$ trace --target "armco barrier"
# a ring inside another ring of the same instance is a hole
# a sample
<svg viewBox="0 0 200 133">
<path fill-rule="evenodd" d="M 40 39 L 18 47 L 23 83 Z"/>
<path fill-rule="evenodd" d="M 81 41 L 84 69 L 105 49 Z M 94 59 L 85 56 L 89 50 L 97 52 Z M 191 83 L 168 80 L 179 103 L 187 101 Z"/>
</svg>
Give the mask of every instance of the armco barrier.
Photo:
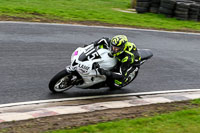
<svg viewBox="0 0 200 133">
<path fill-rule="evenodd" d="M 200 0 L 192 0 L 194 1 L 188 0 L 137 0 L 136 11 L 139 13 L 144 13 L 149 12 L 154 13 L 158 13 L 166 15 L 168 17 L 174 17 L 180 20 L 187 20 L 200 21 Z"/>
</svg>

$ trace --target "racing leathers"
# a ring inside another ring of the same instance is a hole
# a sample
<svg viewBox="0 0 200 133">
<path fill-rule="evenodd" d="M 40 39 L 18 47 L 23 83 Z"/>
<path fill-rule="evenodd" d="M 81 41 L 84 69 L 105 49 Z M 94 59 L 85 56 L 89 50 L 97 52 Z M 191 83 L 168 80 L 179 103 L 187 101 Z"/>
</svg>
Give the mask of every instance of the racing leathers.
<svg viewBox="0 0 200 133">
<path fill-rule="evenodd" d="M 116 66 L 111 71 L 100 68 L 98 70 L 101 75 L 105 75 L 107 76 L 107 80 L 106 83 L 109 87 L 114 89 L 118 89 L 125 86 L 131 78 L 129 76 L 134 70 L 136 74 L 138 72 L 140 67 L 140 63 L 141 57 L 140 57 L 137 49 L 135 44 L 130 42 L 126 42 L 123 52 L 119 54 L 114 54 L 109 56 L 114 56 L 118 61 Z M 108 38 L 103 37 L 103 38 L 100 39 L 94 42 L 93 43 L 95 47 L 100 48 L 110 49 L 110 41 L 112 41 Z"/>
</svg>

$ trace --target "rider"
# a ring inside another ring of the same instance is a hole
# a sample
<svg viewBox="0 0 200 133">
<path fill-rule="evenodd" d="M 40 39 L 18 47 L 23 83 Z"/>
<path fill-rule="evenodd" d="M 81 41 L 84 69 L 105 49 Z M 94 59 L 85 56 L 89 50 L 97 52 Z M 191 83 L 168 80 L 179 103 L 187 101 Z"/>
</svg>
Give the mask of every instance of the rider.
<svg viewBox="0 0 200 133">
<path fill-rule="evenodd" d="M 118 61 L 116 66 L 112 71 L 106 70 L 105 70 L 102 68 L 98 68 L 99 73 L 102 75 L 106 75 L 107 77 L 107 82 L 106 82 L 110 88 L 120 88 L 126 85 L 126 84 L 129 80 L 129 78 L 128 77 L 131 72 L 136 71 L 134 72 L 139 71 L 140 66 L 140 62 L 141 58 L 139 55 L 138 51 L 135 44 L 127 41 L 129 40 L 127 38 L 125 35 L 115 35 L 111 40 L 108 38 L 104 37 L 94 42 L 93 43 L 95 47 L 101 48 L 105 48 L 110 50 L 111 52 L 111 56 L 115 57 Z"/>
</svg>

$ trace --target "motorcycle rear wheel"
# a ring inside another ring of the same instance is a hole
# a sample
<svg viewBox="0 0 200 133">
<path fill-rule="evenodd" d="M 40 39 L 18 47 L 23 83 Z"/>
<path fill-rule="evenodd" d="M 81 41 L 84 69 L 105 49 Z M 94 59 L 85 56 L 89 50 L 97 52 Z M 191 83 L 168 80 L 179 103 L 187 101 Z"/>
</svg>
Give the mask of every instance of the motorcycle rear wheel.
<svg viewBox="0 0 200 133">
<path fill-rule="evenodd" d="M 72 76 L 73 75 L 69 74 L 65 69 L 63 70 L 58 73 L 50 80 L 49 85 L 49 90 L 54 93 L 60 93 L 65 91 L 68 90 L 74 86 L 74 85 L 71 84 L 71 80 Z"/>
<path fill-rule="evenodd" d="M 128 85 L 129 84 L 137 77 L 139 70 L 135 72 L 134 71 L 134 75 L 133 73 L 130 74 L 128 78 L 129 78 L 127 82 L 125 83 L 123 87 Z"/>
</svg>

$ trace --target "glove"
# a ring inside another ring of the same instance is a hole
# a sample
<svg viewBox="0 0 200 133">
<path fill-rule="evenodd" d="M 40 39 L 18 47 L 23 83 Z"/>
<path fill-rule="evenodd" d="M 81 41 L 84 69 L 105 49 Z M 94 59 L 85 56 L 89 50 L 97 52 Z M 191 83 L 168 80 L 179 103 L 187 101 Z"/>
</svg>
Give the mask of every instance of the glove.
<svg viewBox="0 0 200 133">
<path fill-rule="evenodd" d="M 102 38 L 94 42 L 92 43 L 94 43 L 94 47 L 98 46 L 102 44 L 106 46 L 107 43 L 108 45 L 108 43 L 105 37 Z"/>
<path fill-rule="evenodd" d="M 106 71 L 102 68 L 98 68 L 97 71 L 102 75 L 106 75 Z"/>
<path fill-rule="evenodd" d="M 102 75 L 104 75 L 108 77 L 111 77 L 112 73 L 112 72 L 108 70 L 104 70 L 103 68 L 98 68 L 97 71 Z"/>
<path fill-rule="evenodd" d="M 93 64 L 92 69 L 96 69 L 100 68 L 100 65 L 96 62 L 94 63 Z"/>
<path fill-rule="evenodd" d="M 93 42 L 94 46 L 95 47 L 99 46 L 99 45 L 98 41 L 94 41 L 96 42 Z"/>
</svg>

